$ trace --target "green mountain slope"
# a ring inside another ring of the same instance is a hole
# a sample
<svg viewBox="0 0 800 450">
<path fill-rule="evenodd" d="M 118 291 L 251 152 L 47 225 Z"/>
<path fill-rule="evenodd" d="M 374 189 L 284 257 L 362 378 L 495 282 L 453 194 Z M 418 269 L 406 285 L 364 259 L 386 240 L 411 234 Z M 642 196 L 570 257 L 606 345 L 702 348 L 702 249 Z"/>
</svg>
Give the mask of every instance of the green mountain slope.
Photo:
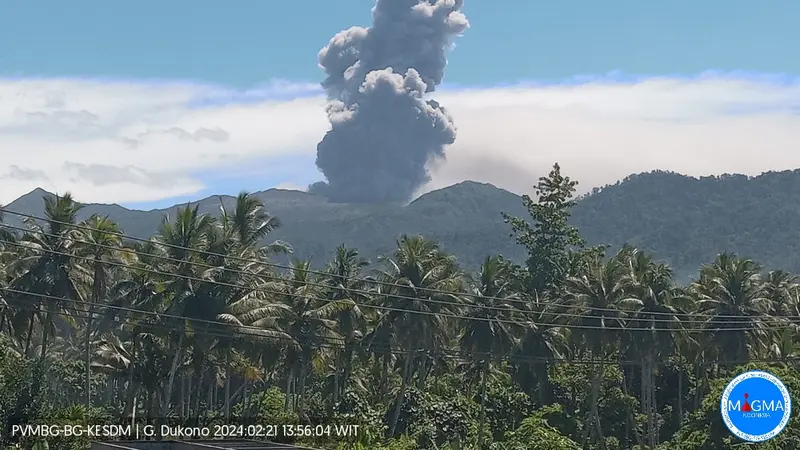
<svg viewBox="0 0 800 450">
<path fill-rule="evenodd" d="M 632 176 L 581 201 L 574 212 L 574 222 L 590 242 L 602 242 L 617 246 L 627 242 L 653 252 L 660 258 L 670 262 L 677 272 L 683 274 L 693 271 L 722 251 L 731 251 L 754 259 L 769 267 L 800 272 L 800 184 L 800 170 L 776 172 L 768 172 L 756 177 L 740 175 L 694 178 L 667 172 L 654 172 Z"/>
<path fill-rule="evenodd" d="M 523 214 L 520 198 L 516 195 L 487 184 L 466 182 L 424 195 L 408 205 L 354 205 L 331 203 L 323 198 L 303 192 L 273 189 L 254 193 L 283 224 L 278 231 L 270 235 L 270 239 L 280 239 L 292 244 L 296 256 L 322 263 L 330 257 L 338 243 L 344 243 L 359 249 L 364 256 L 373 260 L 379 255 L 386 254 L 395 248 L 395 239 L 402 234 L 423 234 L 439 241 L 449 251 L 457 255 L 466 267 L 477 267 L 488 253 L 497 252 L 518 259 L 524 254 L 510 237 L 507 228 L 502 222 L 501 211 Z M 130 210 L 117 205 L 87 204 L 79 215 L 79 219 L 95 214 L 106 215 L 120 224 L 126 234 L 136 237 L 148 237 L 154 233 L 165 214 L 173 215 L 180 204 L 170 208 L 147 211 Z M 42 196 L 53 195 L 38 189 L 8 204 L 7 210 L 39 216 L 43 215 Z M 229 196 L 214 196 L 195 202 L 201 212 L 218 215 L 221 203 L 232 207 L 234 198 Z M 18 218 L 9 214 L 6 222 L 19 226 Z"/>
<path fill-rule="evenodd" d="M 668 172 L 657 172 L 635 175 L 583 198 L 574 209 L 572 221 L 591 244 L 609 243 L 614 249 L 627 242 L 648 250 L 670 263 L 680 275 L 690 274 L 721 251 L 732 251 L 755 259 L 769 266 L 800 272 L 800 192 L 800 171 L 768 172 L 758 177 L 731 175 L 698 179 Z M 329 203 L 323 198 L 303 192 L 272 189 L 254 194 L 282 221 L 283 227 L 270 238 L 289 241 L 297 255 L 321 263 L 329 258 L 336 245 L 343 243 L 360 249 L 363 255 L 372 259 L 393 249 L 395 240 L 401 233 L 422 234 L 439 241 L 444 248 L 458 256 L 466 268 L 476 268 L 487 253 L 499 253 L 516 260 L 524 259 L 524 252 L 514 243 L 499 213 L 504 211 L 514 215 L 525 215 L 519 196 L 491 185 L 468 181 L 426 194 L 407 205 L 353 205 Z M 129 210 L 118 205 L 88 204 L 80 217 L 92 214 L 107 215 L 121 224 L 126 233 L 138 237 L 149 237 L 157 228 L 164 214 L 172 215 L 177 207 L 148 211 Z M 41 216 L 43 212 L 42 197 L 47 192 L 36 190 L 7 205 L 9 210 Z M 197 202 L 202 213 L 218 214 L 220 203 L 231 204 L 232 196 L 206 198 Z M 10 215 L 7 222 L 19 223 Z"/>
</svg>

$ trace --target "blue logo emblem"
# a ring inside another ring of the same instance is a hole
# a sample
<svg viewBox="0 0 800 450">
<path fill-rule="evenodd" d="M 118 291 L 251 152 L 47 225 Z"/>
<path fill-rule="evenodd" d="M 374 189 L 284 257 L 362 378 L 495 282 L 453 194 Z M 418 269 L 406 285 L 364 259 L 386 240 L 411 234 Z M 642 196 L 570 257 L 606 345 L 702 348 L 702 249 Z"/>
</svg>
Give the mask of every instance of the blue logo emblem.
<svg viewBox="0 0 800 450">
<path fill-rule="evenodd" d="M 773 438 L 783 431 L 790 418 L 791 412 L 791 400 L 789 391 L 778 377 L 764 371 L 749 371 L 734 378 L 727 386 L 722 395 L 720 406 L 723 420 L 732 434 L 745 441 L 752 442 L 762 442 Z"/>
</svg>

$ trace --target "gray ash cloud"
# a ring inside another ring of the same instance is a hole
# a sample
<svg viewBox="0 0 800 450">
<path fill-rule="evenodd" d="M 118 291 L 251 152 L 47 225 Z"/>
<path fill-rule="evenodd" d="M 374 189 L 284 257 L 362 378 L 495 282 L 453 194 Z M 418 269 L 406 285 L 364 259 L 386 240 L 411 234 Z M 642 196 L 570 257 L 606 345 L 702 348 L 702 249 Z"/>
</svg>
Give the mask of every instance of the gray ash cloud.
<svg viewBox="0 0 800 450">
<path fill-rule="evenodd" d="M 352 27 L 337 34 L 319 54 L 319 63 L 328 75 L 322 84 L 329 98 L 327 109 L 331 129 L 317 146 L 317 165 L 328 181 L 310 185 L 310 191 L 322 194 L 334 201 L 359 203 L 405 201 L 430 179 L 426 166 L 430 161 L 445 158 L 445 147 L 456 140 L 456 128 L 449 113 L 434 100 L 426 98 L 442 81 L 447 61 L 445 54 L 455 38 L 468 28 L 468 22 L 461 10 L 464 0 L 378 0 L 373 9 L 373 23 L 370 28 Z"/>
</svg>

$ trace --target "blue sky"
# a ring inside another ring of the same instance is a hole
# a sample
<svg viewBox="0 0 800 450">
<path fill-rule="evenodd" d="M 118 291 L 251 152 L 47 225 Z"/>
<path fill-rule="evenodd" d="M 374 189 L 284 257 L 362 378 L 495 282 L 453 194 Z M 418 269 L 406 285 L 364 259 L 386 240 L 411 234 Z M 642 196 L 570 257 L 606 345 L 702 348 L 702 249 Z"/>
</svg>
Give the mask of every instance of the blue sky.
<svg viewBox="0 0 800 450">
<path fill-rule="evenodd" d="M 141 0 L 133 2 L 82 0 L 73 2 L 30 0 L 4 3 L 0 12 L 0 73 L 9 76 L 53 75 L 176 78 L 200 79 L 240 87 L 252 86 L 274 78 L 317 82 L 322 77 L 316 65 L 316 53 L 337 32 L 352 25 L 369 25 L 371 0 L 306 0 L 301 2 L 238 0 L 234 3 L 204 0 Z M 528 0 L 466 0 L 464 10 L 472 25 L 451 55 L 446 79 L 452 83 L 473 85 L 533 79 L 559 79 L 581 74 L 600 74 L 615 70 L 640 74 L 692 74 L 711 69 L 800 74 L 800 59 L 796 57 L 796 46 L 800 39 L 800 2 L 789 0 L 758 2 L 747 0 L 678 0 L 647 2 L 633 0 L 536 2 Z"/>
<path fill-rule="evenodd" d="M 315 55 L 336 32 L 353 25 L 369 26 L 372 0 L 307 0 L 299 3 L 261 0 L 214 1 L 198 0 L 116 2 L 89 0 L 71 2 L 30 0 L 0 5 L 0 99 L 17 101 L 0 120 L 0 145 L 24 149 L 0 170 L 0 190 L 6 193 L 0 203 L 40 185 L 61 191 L 68 189 L 91 201 L 114 201 L 146 209 L 214 193 L 236 193 L 239 189 L 257 190 L 279 185 L 302 187 L 320 177 L 313 166 L 313 148 L 326 130 L 322 103 L 296 103 L 319 95 L 312 86 L 323 79 Z M 608 149 L 639 138 L 642 143 L 664 141 L 658 133 L 683 136 L 674 144 L 693 156 L 712 141 L 728 146 L 723 126 L 706 116 L 702 134 L 695 128 L 653 130 L 652 117 L 695 117 L 698 111 L 726 111 L 725 120 L 749 120 L 740 130 L 769 126 L 772 134 L 791 141 L 785 116 L 776 117 L 775 110 L 797 112 L 800 65 L 795 48 L 799 39 L 800 2 L 787 0 L 763 2 L 728 0 L 645 2 L 632 0 L 539 2 L 528 0 L 466 0 L 464 11 L 471 25 L 449 56 L 445 82 L 455 90 L 447 97 L 460 130 L 452 160 L 431 188 L 470 177 L 503 184 L 509 177 L 490 173 L 486 167 L 517 171 L 511 160 L 529 156 L 532 169 L 504 187 L 518 191 L 556 158 L 570 161 L 589 186 L 613 181 L 629 172 L 662 168 L 691 172 L 695 166 L 686 161 L 637 159 L 635 164 L 626 162 L 642 148 L 626 148 L 620 164 L 609 155 L 608 174 L 594 179 L 588 168 Z M 504 143 L 487 140 L 475 129 L 486 128 L 486 134 L 512 136 L 500 121 L 488 129 L 489 111 L 503 104 L 504 111 L 524 106 L 523 116 L 542 123 L 552 120 L 569 129 L 585 125 L 587 135 L 606 136 L 605 147 L 592 147 L 598 139 L 574 143 L 562 135 L 524 135 Z M 166 134 L 175 127 L 219 128 L 231 136 L 230 143 L 199 143 L 191 149 L 161 140 L 130 155 L 107 144 L 125 141 L 133 129 L 151 132 L 156 125 Z M 33 158 L 37 151 L 62 155 L 63 160 L 110 173 L 111 168 L 126 170 L 142 184 L 111 187 Z M 73 127 L 58 136 L 61 147 L 51 150 L 39 131 L 23 135 L 15 119 L 21 111 L 51 132 L 55 125 Z M 52 97 L 74 121 L 77 113 L 116 125 L 119 135 L 99 134 L 98 127 L 81 131 L 50 107 Z M 489 161 L 480 146 L 516 148 L 547 141 L 540 156 L 514 154 Z M 712 156 L 698 174 L 749 169 L 755 147 L 737 148 L 740 165 L 716 166 Z M 557 86 L 560 90 L 530 89 L 518 96 L 530 102 L 520 106 L 499 89 L 531 81 Z M 635 136 L 610 135 L 610 130 L 631 128 L 627 120 L 636 120 Z M 268 131 L 256 123 L 260 116 L 277 124 Z M 172 152 L 170 165 L 159 167 L 156 158 Z M 455 88 L 469 89 L 476 97 L 468 102 Z M 163 103 L 144 104 L 157 89 Z M 732 146 L 759 138 L 738 135 Z M 43 176 L 24 180 L 19 174 L 37 171 Z M 175 185 L 152 181 L 170 175 Z M 186 103 L 183 109 L 174 109 L 170 99 Z M 775 140 L 775 152 L 786 147 L 784 140 Z M 297 118 L 291 123 L 278 123 L 288 116 Z M 218 158 L 226 164 L 200 163 Z M 216 102 L 198 102 L 198 98 L 216 98 Z M 269 83 L 284 79 L 284 88 Z M 777 152 L 771 162 L 786 159 Z M 247 129 L 243 116 L 255 123 Z M 579 97 L 572 85 L 586 91 Z M 580 161 L 588 161 L 585 176 Z"/>
</svg>

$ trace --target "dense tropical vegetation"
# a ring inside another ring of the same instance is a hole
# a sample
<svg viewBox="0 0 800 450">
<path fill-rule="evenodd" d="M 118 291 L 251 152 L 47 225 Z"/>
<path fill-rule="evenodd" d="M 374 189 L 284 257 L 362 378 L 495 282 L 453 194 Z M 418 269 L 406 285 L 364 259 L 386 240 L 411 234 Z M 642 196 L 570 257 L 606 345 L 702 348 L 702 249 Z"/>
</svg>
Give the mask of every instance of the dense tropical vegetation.
<svg viewBox="0 0 800 450">
<path fill-rule="evenodd" d="M 117 423 L 130 421 L 232 423 L 360 424 L 358 437 L 280 438 L 318 448 L 351 449 L 458 449 L 523 450 L 611 449 L 716 450 L 740 445 L 727 431 L 716 410 L 723 384 L 746 367 L 766 368 L 780 376 L 792 392 L 800 390 L 797 326 L 800 321 L 800 284 L 791 273 L 764 270 L 752 260 L 724 252 L 704 266 L 690 284 L 677 283 L 669 266 L 631 245 L 615 251 L 588 245 L 569 220 L 576 184 L 556 167 L 536 185 L 536 198 L 522 197 L 529 217 L 505 216 L 505 226 L 528 256 L 523 265 L 489 254 L 477 272 L 470 273 L 433 241 L 421 236 L 401 236 L 394 251 L 370 264 L 355 249 L 340 245 L 323 270 L 314 270 L 307 259 L 276 265 L 275 256 L 294 252 L 287 243 L 268 239 L 281 224 L 256 197 L 244 193 L 213 217 L 190 205 L 164 218 L 157 233 L 149 239 L 132 239 L 105 215 L 78 220 L 80 207 L 69 194 L 44 198 L 44 217 L 26 217 L 23 226 L 0 226 L 0 417 L 6 430 L 0 437 L 2 447 L 32 448 L 32 438 L 13 443 L 8 430 L 19 423 Z M 795 418 L 782 434 L 759 449 L 800 449 L 800 429 Z M 48 448 L 85 449 L 85 439 L 48 439 Z"/>
</svg>

